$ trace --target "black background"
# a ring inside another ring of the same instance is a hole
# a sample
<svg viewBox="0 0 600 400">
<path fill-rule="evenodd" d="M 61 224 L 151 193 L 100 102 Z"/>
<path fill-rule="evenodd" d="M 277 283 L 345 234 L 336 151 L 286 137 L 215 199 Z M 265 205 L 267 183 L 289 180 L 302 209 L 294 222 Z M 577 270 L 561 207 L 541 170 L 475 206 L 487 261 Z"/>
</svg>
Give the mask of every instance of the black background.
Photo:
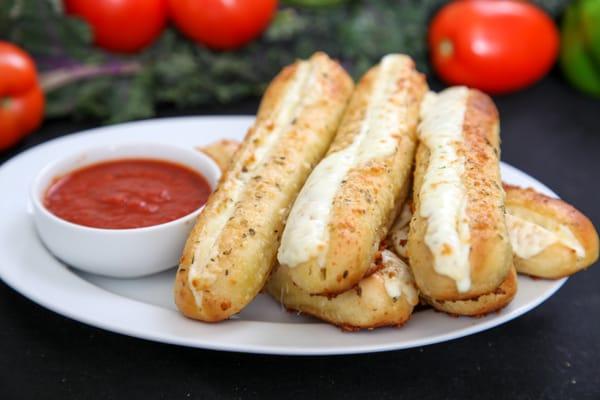
<svg viewBox="0 0 600 400">
<path fill-rule="evenodd" d="M 300 398 L 435 399 L 453 398 L 536 399 L 600 399 L 600 267 L 575 276 L 554 296 L 535 310 L 500 327 L 462 339 L 421 348 L 393 352 L 352 356 L 300 357 L 269 356 L 214 352 L 154 343 L 106 332 L 65 318 L 41 308 L 0 282 L 0 399 L 86 398 L 169 399 L 183 398 Z M 539 179 L 590 217 L 597 227 L 600 223 L 598 176 L 600 169 L 600 101 L 587 98 L 569 88 L 555 72 L 539 84 L 521 93 L 495 98 L 501 113 L 504 160 Z M 95 125 L 58 120 L 47 122 L 42 129 L 9 153 L 0 154 L 0 162 L 36 144 Z M 238 105 L 190 111 L 162 110 L 159 116 L 214 114 L 254 114 L 258 101 L 246 101 Z M 11 188 L 0 188 L 1 193 Z"/>
</svg>

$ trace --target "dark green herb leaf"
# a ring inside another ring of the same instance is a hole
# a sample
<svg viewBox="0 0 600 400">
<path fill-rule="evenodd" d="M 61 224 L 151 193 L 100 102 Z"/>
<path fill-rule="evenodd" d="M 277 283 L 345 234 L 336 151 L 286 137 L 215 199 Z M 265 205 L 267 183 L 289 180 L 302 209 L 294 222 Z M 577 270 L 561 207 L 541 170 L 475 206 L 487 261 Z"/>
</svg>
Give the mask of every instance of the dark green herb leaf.
<svg viewBox="0 0 600 400">
<path fill-rule="evenodd" d="M 11 41 L 23 47 L 35 57 L 38 67 L 44 74 L 47 91 L 47 116 L 72 116 L 76 118 L 97 118 L 109 123 L 151 117 L 157 104 L 170 104 L 180 107 L 195 107 L 209 103 L 231 103 L 245 97 L 260 95 L 268 83 L 283 66 L 320 49 L 339 59 L 352 75 L 356 78 L 388 52 L 410 53 L 422 71 L 427 71 L 426 33 L 428 20 L 434 11 L 445 2 L 441 0 L 352 0 L 308 0 L 294 0 L 299 7 L 282 7 L 262 38 L 237 51 L 229 52 L 215 52 L 188 40 L 172 29 L 167 29 L 151 48 L 139 54 L 128 56 L 110 54 L 92 45 L 92 32 L 83 20 L 64 15 L 61 0 L 0 0 L 0 38 Z M 568 0 L 538 0 L 538 4 L 556 16 Z M 316 8 L 301 6 L 310 3 L 318 3 L 327 7 Z"/>
</svg>

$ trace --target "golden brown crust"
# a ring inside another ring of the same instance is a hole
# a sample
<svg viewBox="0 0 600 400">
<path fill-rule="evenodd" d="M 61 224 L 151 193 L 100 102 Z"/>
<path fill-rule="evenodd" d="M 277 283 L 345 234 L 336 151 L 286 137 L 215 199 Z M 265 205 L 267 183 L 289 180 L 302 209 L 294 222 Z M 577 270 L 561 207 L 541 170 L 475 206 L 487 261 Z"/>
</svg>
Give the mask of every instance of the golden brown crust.
<svg viewBox="0 0 600 400">
<path fill-rule="evenodd" d="M 228 139 L 223 139 L 198 148 L 198 150 L 209 156 L 219 167 L 222 173 L 226 172 L 232 159 L 234 158 L 234 154 L 240 148 L 240 142 Z"/>
<path fill-rule="evenodd" d="M 507 306 L 512 300 L 517 292 L 518 282 L 516 270 L 511 268 L 508 275 L 498 288 L 490 293 L 481 295 L 475 299 L 459 300 L 454 301 L 448 300 L 436 300 L 422 295 L 421 297 L 425 302 L 433 307 L 437 310 L 456 316 L 482 317 L 490 313 L 498 311 Z"/>
<path fill-rule="evenodd" d="M 384 283 L 384 275 L 393 271 L 389 268 L 381 268 L 362 280 L 354 287 L 335 296 L 312 295 L 304 291 L 294 284 L 290 278 L 287 268 L 276 267 L 265 287 L 267 292 L 276 300 L 283 304 L 287 309 L 302 312 L 328 322 L 348 331 L 354 331 L 362 329 L 372 329 L 387 326 L 401 326 L 410 318 L 412 311 L 418 300 L 415 287 L 415 299 L 409 299 L 405 294 L 393 300 L 386 290 Z"/>
<path fill-rule="evenodd" d="M 573 249 L 559 242 L 553 244 L 537 254 L 527 259 L 522 258 L 515 254 L 515 265 L 518 272 L 536 277 L 551 279 L 556 279 L 571 275 L 595 263 L 598 258 L 599 244 L 598 235 L 591 221 L 584 215 L 572 206 L 561 200 L 546 196 L 532 189 L 526 189 L 504 183 L 506 195 L 506 206 L 507 212 L 544 227 L 563 225 L 567 227 L 581 244 L 585 250 L 585 257 L 579 259 Z"/>
<path fill-rule="evenodd" d="M 208 201 L 187 241 L 175 282 L 175 302 L 182 313 L 188 317 L 205 321 L 217 321 L 225 319 L 238 312 L 250 302 L 262 288 L 274 263 L 282 228 L 290 206 L 311 169 L 325 153 L 335 132 L 353 88 L 352 80 L 341 66 L 322 53 L 317 53 L 310 58 L 310 78 L 302 84 L 297 111 L 278 127 L 276 115 L 300 68 L 299 62 L 285 68 L 272 82 L 264 95 L 255 123 L 246 136 L 233 162 L 223 176 L 219 185 Z M 262 160 L 256 158 L 271 136 L 281 128 L 280 134 Z M 206 249 L 204 258 L 196 259 L 199 249 Z M 195 290 L 191 291 L 189 274 L 191 269 Z M 226 219 L 221 226 L 219 221 Z"/>
<path fill-rule="evenodd" d="M 435 271 L 432 254 L 424 241 L 428 221 L 420 215 L 420 193 L 424 175 L 429 163 L 430 152 L 426 145 L 422 143 L 417 148 L 413 193 L 416 211 L 410 225 L 408 244 L 408 254 L 417 284 L 423 293 L 430 297 L 442 300 L 455 300 L 473 298 L 492 291 L 500 285 L 509 271 L 512 261 L 512 254 L 504 218 L 503 201 L 499 163 L 499 122 L 498 113 L 491 99 L 486 95 L 472 88 L 469 92 L 463 126 L 465 145 L 464 154 L 466 161 L 463 183 L 467 193 L 467 213 L 469 220 L 471 243 L 470 261 L 471 269 L 471 285 L 469 290 L 462 293 L 458 291 L 454 280 Z"/>
<path fill-rule="evenodd" d="M 334 198 L 328 230 L 329 237 L 324 269 L 319 264 L 317 256 L 305 262 L 290 269 L 289 274 L 297 285 L 310 293 L 321 294 L 333 294 L 343 292 L 356 285 L 365 275 L 381 240 L 385 237 L 399 206 L 404 200 L 409 188 L 409 183 L 416 145 L 416 127 L 418 120 L 419 104 L 427 89 L 424 77 L 414 69 L 414 63 L 407 57 L 405 66 L 396 78 L 395 96 L 403 100 L 398 100 L 397 118 L 401 118 L 404 129 L 397 134 L 397 149 L 390 156 L 378 158 L 350 170 L 344 179 L 340 188 Z M 351 144 L 362 128 L 369 103 L 373 100 L 372 91 L 380 67 L 374 67 L 362 78 L 355 91 L 335 139 L 328 154 L 342 150 Z"/>
<path fill-rule="evenodd" d="M 396 219 L 391 227 L 386 240 L 396 255 L 400 257 L 404 261 L 408 262 L 408 258 L 407 247 L 409 226 L 413 213 L 412 191 L 410 191 L 408 197 Z"/>
</svg>

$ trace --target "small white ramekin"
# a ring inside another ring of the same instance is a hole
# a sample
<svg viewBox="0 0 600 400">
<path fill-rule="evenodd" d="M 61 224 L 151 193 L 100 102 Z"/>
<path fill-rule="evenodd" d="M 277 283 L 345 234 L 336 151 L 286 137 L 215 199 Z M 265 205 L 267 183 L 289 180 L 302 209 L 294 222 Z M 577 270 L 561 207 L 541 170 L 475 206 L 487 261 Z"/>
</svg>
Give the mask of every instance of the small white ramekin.
<svg viewBox="0 0 600 400">
<path fill-rule="evenodd" d="M 122 159 L 153 159 L 173 162 L 187 167 L 202 174 L 214 191 L 220 176 L 220 170 L 213 160 L 198 151 L 174 146 L 155 143 L 133 143 L 93 148 L 79 152 L 56 161 L 43 168 L 34 180 L 30 193 L 34 223 L 40 238 L 49 250 L 58 258 L 70 266 L 89 272 L 107 276 L 123 278 L 143 276 L 171 268 L 177 264 L 187 237 L 202 207 L 187 215 L 175 220 L 154 226 L 130 229 L 104 229 L 87 227 L 69 222 L 54 215 L 43 205 L 43 199 L 48 188 L 56 177 L 60 177 L 74 170 L 100 162 Z"/>
</svg>

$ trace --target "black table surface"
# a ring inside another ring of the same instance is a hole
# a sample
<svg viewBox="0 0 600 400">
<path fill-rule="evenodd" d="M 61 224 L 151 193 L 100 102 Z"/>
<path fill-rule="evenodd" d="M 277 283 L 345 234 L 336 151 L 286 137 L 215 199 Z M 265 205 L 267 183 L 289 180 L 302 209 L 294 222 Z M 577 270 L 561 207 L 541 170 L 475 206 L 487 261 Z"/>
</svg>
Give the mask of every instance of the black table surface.
<svg viewBox="0 0 600 400">
<path fill-rule="evenodd" d="M 119 335 L 82 324 L 44 309 L 0 282 L 0 399 L 86 398 L 146 398 L 150 399 L 201 398 L 270 398 L 303 399 L 311 398 L 436 399 L 452 398 L 537 399 L 600 399 L 600 268 L 593 268 L 571 278 L 560 291 L 539 307 L 517 319 L 490 330 L 454 341 L 409 350 L 349 356 L 309 357 L 271 356 L 218 352 L 167 345 Z M 516 94 L 495 98 L 501 114 L 503 143 L 502 159 L 538 178 L 590 217 L 600 227 L 600 190 L 597 185 L 600 168 L 600 102 L 582 96 L 568 87 L 556 73 L 534 87 Z M 0 154 L 0 163 L 36 144 L 95 125 L 58 120 L 46 122 L 42 129 L 9 153 Z M 254 114 L 257 101 L 247 101 L 234 106 L 205 108 L 184 114 Z M 181 115 L 185 113 L 165 109 L 159 116 Z"/>
</svg>

